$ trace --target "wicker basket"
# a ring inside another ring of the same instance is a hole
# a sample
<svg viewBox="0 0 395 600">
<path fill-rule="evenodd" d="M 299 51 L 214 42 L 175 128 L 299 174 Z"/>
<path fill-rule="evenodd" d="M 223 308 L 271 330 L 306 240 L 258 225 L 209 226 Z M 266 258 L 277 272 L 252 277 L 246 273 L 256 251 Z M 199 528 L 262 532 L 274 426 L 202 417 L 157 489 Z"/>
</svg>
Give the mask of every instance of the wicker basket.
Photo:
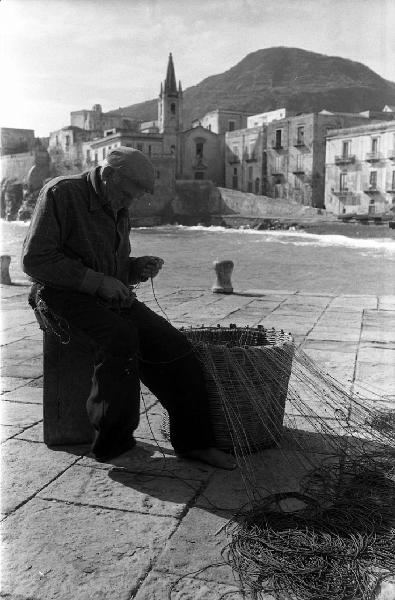
<svg viewBox="0 0 395 600">
<path fill-rule="evenodd" d="M 192 344 L 195 353 L 202 365 L 209 395 L 210 416 L 217 448 L 227 451 L 249 453 L 277 445 L 282 433 L 285 406 L 294 350 L 292 335 L 274 329 L 239 327 L 232 325 L 228 327 L 208 327 L 181 329 Z M 169 418 L 165 410 L 161 428 L 164 436 L 169 437 Z"/>
</svg>

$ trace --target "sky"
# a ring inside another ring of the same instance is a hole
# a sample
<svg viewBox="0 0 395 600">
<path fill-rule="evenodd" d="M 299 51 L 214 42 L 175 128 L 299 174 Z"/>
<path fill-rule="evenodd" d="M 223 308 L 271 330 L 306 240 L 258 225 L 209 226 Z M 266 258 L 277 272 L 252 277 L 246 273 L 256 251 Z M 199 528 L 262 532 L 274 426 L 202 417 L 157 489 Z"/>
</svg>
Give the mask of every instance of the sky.
<svg viewBox="0 0 395 600">
<path fill-rule="evenodd" d="M 197 84 L 204 78 L 226 71 L 240 61 L 250 52 L 275 46 L 295 47 L 361 62 L 385 78 L 395 82 L 395 0 L 0 0 L 0 66 L 3 86 L 0 96 L 0 126 L 34 129 L 37 136 L 43 136 L 70 123 L 70 111 L 88 109 L 98 102 L 107 111 L 157 97 L 161 81 L 165 77 L 168 55 L 172 51 L 177 79 L 181 80 L 183 89 Z"/>
</svg>

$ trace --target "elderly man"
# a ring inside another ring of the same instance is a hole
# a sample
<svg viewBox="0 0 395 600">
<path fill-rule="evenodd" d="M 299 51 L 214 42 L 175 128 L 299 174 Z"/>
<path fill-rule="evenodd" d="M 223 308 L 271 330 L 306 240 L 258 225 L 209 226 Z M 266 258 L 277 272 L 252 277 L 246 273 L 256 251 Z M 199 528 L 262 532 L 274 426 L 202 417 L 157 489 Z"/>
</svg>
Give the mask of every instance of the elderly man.
<svg viewBox="0 0 395 600">
<path fill-rule="evenodd" d="M 24 270 L 35 282 L 32 289 L 35 300 L 42 299 L 54 314 L 66 320 L 71 327 L 81 330 L 90 337 L 96 348 L 92 385 L 87 404 L 88 416 L 96 432 L 91 451 L 98 461 L 110 460 L 135 446 L 133 434 L 139 423 L 140 380 L 154 393 L 169 413 L 172 445 L 179 456 L 200 460 L 222 468 L 234 468 L 233 458 L 213 447 L 213 436 L 208 417 L 208 397 L 200 366 L 185 336 L 138 300 L 128 286 L 156 276 L 162 267 L 163 259 L 150 256 L 130 258 L 130 224 L 128 216 L 134 200 L 154 189 L 154 168 L 144 153 L 125 147 L 118 147 L 110 152 L 103 165 L 83 174 L 53 179 L 42 188 L 23 248 L 22 261 Z"/>
</svg>

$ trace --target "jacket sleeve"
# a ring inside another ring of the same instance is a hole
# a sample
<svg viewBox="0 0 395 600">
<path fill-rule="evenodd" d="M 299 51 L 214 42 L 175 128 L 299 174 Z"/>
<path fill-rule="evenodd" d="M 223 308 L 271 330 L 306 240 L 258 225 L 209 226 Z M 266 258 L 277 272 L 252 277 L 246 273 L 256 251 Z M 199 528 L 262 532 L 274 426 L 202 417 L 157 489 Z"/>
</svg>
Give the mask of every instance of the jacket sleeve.
<svg viewBox="0 0 395 600">
<path fill-rule="evenodd" d="M 104 274 L 95 271 L 83 265 L 81 260 L 66 256 L 63 250 L 63 245 L 72 226 L 68 217 L 68 193 L 59 187 L 48 185 L 41 190 L 27 235 L 24 242 L 22 252 L 22 268 L 27 275 L 37 282 L 61 289 L 72 289 L 94 295 L 104 278 Z"/>
</svg>

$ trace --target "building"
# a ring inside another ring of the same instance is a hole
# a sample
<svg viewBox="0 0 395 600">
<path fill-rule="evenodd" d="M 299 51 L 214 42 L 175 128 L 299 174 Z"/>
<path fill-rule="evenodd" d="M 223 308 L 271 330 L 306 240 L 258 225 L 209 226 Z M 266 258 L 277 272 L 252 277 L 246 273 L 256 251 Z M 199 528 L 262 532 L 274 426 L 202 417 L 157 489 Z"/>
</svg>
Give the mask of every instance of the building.
<svg viewBox="0 0 395 600">
<path fill-rule="evenodd" d="M 52 162 L 59 174 L 71 174 L 80 172 L 84 166 L 83 145 L 86 141 L 93 138 L 95 134 L 93 131 L 83 129 L 74 125 L 68 125 L 59 130 L 50 133 L 49 139 L 48 152 Z"/>
<path fill-rule="evenodd" d="M 2 127 L 0 130 L 0 155 L 12 155 L 30 152 L 33 150 L 35 143 L 35 139 L 34 130 L 28 129 L 22 129 Z"/>
<path fill-rule="evenodd" d="M 359 114 L 331 113 L 324 111 L 320 113 L 311 113 L 292 116 L 280 120 L 269 122 L 267 126 L 266 171 L 266 181 L 265 192 L 268 196 L 293 200 L 301 204 L 316 207 L 324 207 L 325 185 L 325 151 L 326 137 L 332 129 L 366 123 L 367 119 Z"/>
<path fill-rule="evenodd" d="M 192 122 L 192 127 L 202 126 L 202 127 L 211 131 L 217 134 L 224 134 L 228 131 L 232 131 L 247 127 L 247 117 L 246 113 L 238 111 L 219 108 L 207 113 L 203 117 L 196 119 Z"/>
<path fill-rule="evenodd" d="M 139 124 L 138 120 L 130 118 L 128 116 L 118 112 L 112 111 L 104 113 L 100 104 L 95 104 L 91 110 L 86 110 L 72 111 L 70 114 L 70 125 L 88 131 L 96 132 L 99 134 L 108 129 L 114 128 L 133 129 L 137 129 Z"/>
<path fill-rule="evenodd" d="M 241 129 L 225 133 L 225 187 L 257 194 L 265 194 L 266 151 L 266 125 L 262 125 L 255 127 Z"/>
<path fill-rule="evenodd" d="M 281 108 L 276 110 L 266 112 L 255 115 L 249 116 L 247 119 L 247 128 L 256 127 L 262 125 L 266 125 L 270 122 L 282 119 L 290 115 L 289 111 L 285 108 Z"/>
<path fill-rule="evenodd" d="M 211 180 L 215 185 L 222 186 L 224 180 L 223 141 L 224 137 L 216 134 L 212 131 L 201 126 L 197 126 L 180 133 L 178 137 L 178 163 L 177 178 L 185 180 Z"/>
<path fill-rule="evenodd" d="M 326 160 L 325 198 L 326 209 L 336 214 L 377 214 L 384 213 L 395 206 L 395 121 L 384 121 L 365 124 L 356 127 L 339 129 L 329 132 L 327 137 Z"/>
</svg>

